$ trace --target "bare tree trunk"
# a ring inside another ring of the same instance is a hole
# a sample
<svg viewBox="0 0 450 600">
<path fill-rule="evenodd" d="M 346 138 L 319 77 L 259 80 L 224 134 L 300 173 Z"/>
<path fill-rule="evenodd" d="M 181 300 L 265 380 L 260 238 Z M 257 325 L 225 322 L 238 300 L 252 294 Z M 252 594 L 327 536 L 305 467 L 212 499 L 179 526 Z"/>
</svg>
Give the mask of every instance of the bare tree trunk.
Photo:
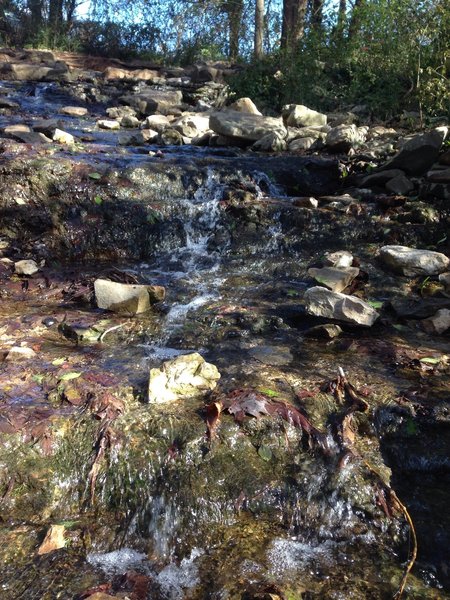
<svg viewBox="0 0 450 600">
<path fill-rule="evenodd" d="M 260 60 L 263 56 L 263 48 L 264 26 L 264 0 L 256 0 L 255 9 L 255 28 L 254 51 L 254 55 L 255 59 Z"/>
<path fill-rule="evenodd" d="M 228 0 L 224 5 L 224 9 L 228 16 L 229 30 L 229 56 L 232 61 L 234 61 L 238 58 L 239 52 L 240 31 L 243 11 L 243 0 Z"/>
<path fill-rule="evenodd" d="M 283 0 L 283 16 L 282 23 L 281 48 L 286 51 L 290 52 L 295 50 L 304 32 L 305 18 L 308 0 Z"/>
<path fill-rule="evenodd" d="M 312 0 L 312 4 L 311 25 L 314 30 L 321 30 L 323 23 L 323 12 L 324 0 Z"/>
</svg>

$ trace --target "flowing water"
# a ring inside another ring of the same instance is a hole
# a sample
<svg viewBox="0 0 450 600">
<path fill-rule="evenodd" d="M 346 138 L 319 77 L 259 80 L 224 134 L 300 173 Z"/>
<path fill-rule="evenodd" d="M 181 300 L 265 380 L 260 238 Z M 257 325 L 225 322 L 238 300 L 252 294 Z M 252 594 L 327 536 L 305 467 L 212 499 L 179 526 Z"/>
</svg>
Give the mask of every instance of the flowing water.
<svg viewBox="0 0 450 600">
<path fill-rule="evenodd" d="M 258 158 L 233 154 L 212 165 L 203 162 L 208 150 L 167 148 L 161 171 L 187 159 L 192 172 L 184 195 L 162 187 L 156 197 L 144 191 L 139 200 L 157 203 L 153 237 L 142 240 L 130 224 L 126 232 L 141 249 L 142 259 L 115 261 L 114 266 L 142 281 L 165 286 L 168 298 L 149 315 L 117 322 L 121 326 L 101 343 L 74 344 L 49 328 L 40 347 L 42 365 L 34 374 L 36 384 L 20 397 L 16 371 L 5 371 L 3 404 L 50 406 L 48 389 L 36 389 L 64 358 L 71 371 L 118 378 L 109 390 L 126 395 L 130 406 L 112 423 L 107 443 L 101 440 L 98 423 L 79 406 L 71 413 L 65 403 L 53 414 L 53 458 L 41 453 L 32 436 L 29 455 L 20 450 L 24 439 L 7 438 L 2 492 L 6 510 L 0 533 L 4 541 L 1 556 L 5 565 L 0 597 L 7 599 L 81 598 L 82 593 L 103 583 L 108 593 L 139 600 L 226 599 L 386 599 L 394 596 L 407 563 L 409 527 L 402 513 L 392 514 L 386 490 L 390 483 L 418 521 L 419 561 L 407 585 L 405 598 L 448 598 L 448 519 L 444 513 L 448 496 L 448 442 L 439 444 L 434 427 L 416 424 L 413 412 L 395 401 L 408 388 L 424 389 L 423 376 L 395 367 L 390 354 L 399 346 L 405 353 L 427 343 L 443 354 L 445 342 L 425 340 L 415 328 L 393 329 L 386 320 L 369 331 L 346 328 L 339 340 L 324 342 L 303 335 L 315 322 L 301 307 L 301 295 L 311 283 L 306 270 L 329 250 L 351 249 L 369 276 L 365 294 L 377 300 L 389 298 L 396 283 L 378 275 L 372 246 L 361 244 L 367 224 L 341 229 L 325 215 L 316 222 L 308 212 L 300 225 L 292 210 L 292 191 Z M 297 405 L 326 436 L 325 444 L 315 446 L 304 432 L 285 420 L 247 417 L 241 424 L 223 414 L 216 439 L 207 441 L 203 402 L 194 400 L 158 408 L 144 404 L 149 369 L 172 357 L 196 351 L 219 368 L 223 393 L 245 388 Z M 343 409 L 322 385 L 336 378 L 340 366 L 356 386 L 367 389 L 370 412 L 358 415 L 354 425 L 355 453 L 342 455 L 333 420 Z M 88 329 L 103 319 L 98 311 L 35 296 L 4 304 L 1 317 L 26 324 L 50 316 L 58 321 L 80 319 Z M 114 171 L 125 164 L 143 190 L 154 179 L 144 149 L 112 150 L 104 158 Z M 68 102 L 51 85 L 31 87 L 22 104 L 29 115 L 41 114 L 43 101 L 50 113 Z M 35 553 L 49 524 L 63 523 L 69 543 L 66 548 L 38 558 Z M 63 266 L 73 279 L 103 272 L 105 263 Z M 446 383 L 444 372 L 427 390 L 437 401 L 429 410 L 438 410 Z M 111 134 L 96 131 L 93 144 L 97 149 L 115 143 Z M 90 130 L 93 124 L 67 121 L 67 131 Z M 83 151 L 74 160 L 96 161 Z M 448 432 L 445 418 L 438 423 L 444 437 Z M 139 593 L 135 577 L 143 576 Z M 124 188 L 122 198 L 135 193 Z M 16 478 L 9 489 L 12 469 Z"/>
</svg>

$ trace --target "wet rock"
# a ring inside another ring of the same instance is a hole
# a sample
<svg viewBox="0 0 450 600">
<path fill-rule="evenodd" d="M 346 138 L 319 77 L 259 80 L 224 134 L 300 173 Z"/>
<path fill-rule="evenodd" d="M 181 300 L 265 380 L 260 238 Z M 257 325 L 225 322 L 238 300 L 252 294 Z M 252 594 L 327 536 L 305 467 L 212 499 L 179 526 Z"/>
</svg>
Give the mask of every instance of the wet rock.
<svg viewBox="0 0 450 600">
<path fill-rule="evenodd" d="M 95 296 L 98 307 L 104 309 L 123 314 L 137 314 L 148 311 L 153 303 L 163 300 L 165 296 L 165 289 L 160 286 L 153 286 L 124 284 L 102 279 L 97 279 L 94 283 Z"/>
<path fill-rule="evenodd" d="M 63 125 L 63 121 L 56 119 L 43 119 L 33 123 L 32 127 L 35 132 L 41 133 L 48 137 L 53 139 L 54 134 L 56 129 L 60 129 Z"/>
<path fill-rule="evenodd" d="M 8 352 L 4 360 L 11 361 L 15 361 L 24 359 L 29 359 L 33 358 L 37 356 L 35 351 L 31 348 L 24 346 L 13 346 Z"/>
<path fill-rule="evenodd" d="M 130 106 L 136 109 L 143 115 L 150 115 L 159 112 L 163 114 L 170 114 L 170 112 L 181 104 L 182 100 L 182 92 L 178 90 L 156 90 L 150 89 L 138 94 L 121 96 L 120 100 L 122 103 Z"/>
<path fill-rule="evenodd" d="M 235 138 L 251 142 L 259 140 L 268 134 L 276 134 L 284 139 L 288 135 L 281 119 L 270 117 L 264 117 L 256 115 L 227 110 L 222 112 L 216 112 L 210 116 L 210 127 L 214 132 L 227 137 Z"/>
<path fill-rule="evenodd" d="M 151 129 L 158 132 L 158 133 L 162 131 L 166 128 L 170 126 L 171 123 L 167 116 L 163 115 L 151 115 L 146 118 L 144 123 L 144 127 Z"/>
<path fill-rule="evenodd" d="M 450 327 L 450 310 L 444 308 L 439 310 L 432 316 L 422 322 L 422 326 L 424 330 L 431 334 L 442 334 L 446 332 Z"/>
<path fill-rule="evenodd" d="M 266 346 L 258 346 L 249 350 L 249 353 L 251 357 L 267 365 L 276 366 L 288 365 L 294 359 L 288 347 Z"/>
<path fill-rule="evenodd" d="M 244 97 L 240 98 L 227 107 L 229 108 L 227 109 L 239 112 L 257 115 L 262 116 L 262 114 L 257 108 L 253 101 L 249 97 Z"/>
<path fill-rule="evenodd" d="M 323 268 L 312 268 L 308 269 L 308 274 L 312 277 L 319 283 L 325 286 L 334 292 L 341 292 L 359 275 L 359 269 L 355 267 L 336 267 L 328 266 Z"/>
<path fill-rule="evenodd" d="M 446 291 L 450 291 L 450 272 L 444 272 L 446 273 L 441 273 L 439 276 L 439 281 L 443 284 Z"/>
<path fill-rule="evenodd" d="M 0 98 L 0 109 L 7 109 L 14 110 L 20 108 L 20 106 L 18 103 L 11 100 L 7 98 L 1 97 Z"/>
<path fill-rule="evenodd" d="M 333 152 L 347 152 L 354 147 L 362 144 L 365 140 L 367 136 L 367 127 L 357 127 L 354 125 L 340 125 L 340 126 L 333 128 L 327 135 L 325 142 L 328 149 Z"/>
<path fill-rule="evenodd" d="M 62 525 L 52 525 L 48 531 L 44 540 L 38 550 L 38 555 L 43 555 L 58 549 L 64 548 L 66 543 L 65 538 L 65 527 Z"/>
<path fill-rule="evenodd" d="M 323 287 L 316 286 L 307 290 L 304 296 L 305 306 L 308 313 L 315 316 L 334 319 L 358 325 L 371 327 L 379 316 L 379 315 L 370 305 L 355 296 L 351 296 L 340 293 L 333 292 Z"/>
<path fill-rule="evenodd" d="M 443 184 L 450 184 L 450 169 L 437 169 L 431 171 L 427 173 L 427 180 L 432 183 Z"/>
<path fill-rule="evenodd" d="M 158 143 L 165 146 L 174 145 L 182 145 L 185 143 L 183 137 L 181 133 L 175 129 L 169 127 L 160 132 L 158 136 Z"/>
<path fill-rule="evenodd" d="M 336 324 L 324 324 L 322 325 L 318 325 L 309 329 L 305 332 L 305 336 L 310 338 L 331 340 L 336 338 L 342 333 L 342 329 Z"/>
<path fill-rule="evenodd" d="M 297 198 L 293 198 L 292 203 L 295 206 L 303 208 L 317 208 L 319 203 L 318 204 L 318 200 L 313 197 L 301 197 Z"/>
<path fill-rule="evenodd" d="M 158 134 L 149 130 L 143 130 L 130 133 L 119 134 L 118 139 L 118 144 L 125 146 L 143 146 L 151 140 L 155 139 Z"/>
<path fill-rule="evenodd" d="M 27 132 L 17 131 L 9 136 L 13 138 L 13 139 L 22 143 L 27 144 L 36 145 L 40 145 L 46 143 L 50 143 L 52 140 L 47 137 L 43 134 L 32 131 L 33 132 Z"/>
<path fill-rule="evenodd" d="M 450 308 L 450 299 L 432 298 L 423 299 L 411 298 L 405 298 L 401 297 L 390 300 L 390 305 L 398 316 L 403 318 L 420 319 L 425 319 L 434 315 L 439 310 L 446 308 Z"/>
<path fill-rule="evenodd" d="M 15 272 L 20 275 L 32 275 L 39 271 L 39 267 L 35 261 L 31 259 L 24 259 L 14 263 Z"/>
<path fill-rule="evenodd" d="M 383 168 L 388 169 L 398 168 L 404 171 L 408 174 L 421 174 L 431 167 L 438 157 L 440 149 L 447 134 L 447 128 L 441 127 L 429 132 L 417 135 L 407 141 L 402 147 L 396 156 L 384 164 Z"/>
<path fill-rule="evenodd" d="M 69 133 L 57 128 L 54 132 L 53 135 L 53 141 L 64 144 L 72 144 L 76 141 L 75 140 L 74 136 Z"/>
<path fill-rule="evenodd" d="M 303 105 L 290 104 L 283 107 L 282 114 L 286 121 L 287 126 L 294 127 L 317 126 L 327 125 L 327 117 L 326 115 L 313 110 Z"/>
<path fill-rule="evenodd" d="M 66 107 L 62 107 L 59 111 L 61 115 L 62 114 L 75 117 L 82 117 L 87 115 L 88 113 L 88 109 L 84 107 L 74 106 L 64 106 Z"/>
<path fill-rule="evenodd" d="M 405 195 L 414 190 L 414 185 L 408 178 L 403 175 L 399 175 L 389 180 L 385 185 L 386 189 L 391 192 L 398 195 Z"/>
<path fill-rule="evenodd" d="M 131 117 L 136 117 L 136 111 L 132 108 L 128 106 L 117 106 L 115 107 L 110 107 L 106 109 L 106 113 L 108 117 L 112 120 L 119 120 L 126 116 Z"/>
<path fill-rule="evenodd" d="M 331 253 L 326 253 L 324 259 L 324 264 L 330 266 L 338 268 L 349 267 L 353 264 L 353 256 L 349 251 L 344 250 L 342 251 L 338 251 Z"/>
<path fill-rule="evenodd" d="M 419 275 L 437 275 L 447 270 L 450 264 L 450 261 L 444 254 L 428 250 L 424 250 L 401 246 L 385 246 L 380 249 L 379 258 L 385 265 L 402 274 L 409 277 L 413 277 Z"/>
<path fill-rule="evenodd" d="M 101 119 L 97 121 L 97 126 L 102 129 L 111 130 L 119 130 L 120 128 L 120 124 L 118 121 L 114 120 Z"/>
<path fill-rule="evenodd" d="M 202 396 L 216 387 L 217 383 L 220 378 L 220 374 L 215 366 L 206 362 L 200 354 L 196 353 L 183 355 L 171 360 L 164 362 L 160 369 L 155 368 L 150 370 L 150 375 L 148 393 L 148 398 L 150 403 L 161 403 L 173 401 L 180 399 L 192 398 Z"/>
</svg>

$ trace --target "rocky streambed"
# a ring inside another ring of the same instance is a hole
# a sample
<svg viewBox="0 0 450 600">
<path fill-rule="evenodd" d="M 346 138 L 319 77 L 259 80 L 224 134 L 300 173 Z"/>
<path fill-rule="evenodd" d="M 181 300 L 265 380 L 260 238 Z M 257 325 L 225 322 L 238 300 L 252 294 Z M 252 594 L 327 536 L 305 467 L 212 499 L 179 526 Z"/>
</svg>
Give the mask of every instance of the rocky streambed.
<svg viewBox="0 0 450 600">
<path fill-rule="evenodd" d="M 259 152 L 238 141 L 236 111 L 218 111 L 226 96 L 223 83 L 204 84 L 205 68 L 186 73 L 133 71 L 134 78 L 113 71 L 82 73 L 35 53 L 16 60 L 10 52 L 3 68 L 0 156 L 0 406 L 1 598 L 175 599 L 448 598 L 449 396 L 449 217 L 444 128 L 413 136 L 402 149 L 365 147 L 361 137 L 340 147 L 284 152 L 278 133 L 264 131 L 281 151 Z M 234 119 L 233 131 L 206 134 L 213 145 L 199 145 L 168 123 L 193 111 L 204 117 L 212 109 L 221 128 Z M 286 131 L 302 111 L 291 106 L 282 123 Z M 147 122 L 165 124 L 154 138 L 146 137 Z M 152 105 L 151 93 L 170 94 Z M 118 122 L 108 130 L 101 120 Z M 222 77 L 210 68 L 208 77 Z"/>
</svg>

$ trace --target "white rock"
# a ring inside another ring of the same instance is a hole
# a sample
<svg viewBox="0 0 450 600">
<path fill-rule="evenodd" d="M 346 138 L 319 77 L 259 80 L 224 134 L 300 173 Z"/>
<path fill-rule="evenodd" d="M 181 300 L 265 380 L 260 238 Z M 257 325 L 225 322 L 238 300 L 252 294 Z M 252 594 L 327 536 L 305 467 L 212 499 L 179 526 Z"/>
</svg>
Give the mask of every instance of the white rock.
<svg viewBox="0 0 450 600">
<path fill-rule="evenodd" d="M 169 127 L 170 123 L 171 123 L 167 116 L 163 115 L 151 115 L 146 118 L 144 123 L 144 127 L 155 131 L 159 133 L 163 131 L 165 128 Z"/>
<path fill-rule="evenodd" d="M 444 334 L 450 327 L 450 310 L 445 308 L 439 310 L 431 317 L 422 321 L 423 328 L 429 333 Z"/>
<path fill-rule="evenodd" d="M 97 121 L 97 123 L 98 127 L 103 129 L 110 130 L 119 130 L 120 128 L 120 123 L 115 120 L 101 119 Z"/>
<path fill-rule="evenodd" d="M 262 114 L 257 108 L 253 101 L 249 97 L 244 97 L 237 100 L 228 107 L 230 110 L 262 116 Z"/>
<path fill-rule="evenodd" d="M 84 116 L 88 114 L 88 109 L 83 107 L 79 107 L 67 106 L 62 108 L 58 111 L 62 114 L 66 114 L 64 115 L 79 117 Z"/>
<path fill-rule="evenodd" d="M 450 261 L 444 254 L 428 250 L 424 250 L 401 246 L 390 245 L 382 247 L 379 254 L 380 260 L 387 266 L 401 273 L 406 276 L 413 277 L 419 275 L 423 275 L 427 276 L 440 274 L 447 270 L 450 265 Z"/>
<path fill-rule="evenodd" d="M 76 141 L 73 135 L 57 128 L 56 128 L 54 132 L 52 137 L 53 141 L 60 143 L 67 144 L 72 144 Z"/>
<path fill-rule="evenodd" d="M 6 356 L 5 360 L 10 361 L 14 361 L 24 359 L 29 359 L 37 356 L 35 351 L 31 348 L 23 346 L 13 346 L 9 351 Z"/>
<path fill-rule="evenodd" d="M 204 133 L 209 130 L 209 116 L 200 114 L 186 114 L 171 123 L 171 127 L 180 132 L 184 137 L 193 138 Z"/>
<path fill-rule="evenodd" d="M 179 356 L 177 358 L 164 362 L 160 369 L 156 368 L 150 370 L 150 375 L 148 393 L 149 403 L 161 403 L 173 401 L 180 399 L 198 397 L 215 388 L 220 377 L 220 373 L 214 365 L 206 362 L 200 354 L 196 353 Z"/>
<path fill-rule="evenodd" d="M 306 291 L 304 297 L 306 310 L 310 314 L 315 316 L 334 319 L 358 325 L 367 326 L 371 327 L 379 315 L 370 305 L 357 297 L 331 291 L 323 287 L 316 286 L 311 288 Z"/>
<path fill-rule="evenodd" d="M 213 113 L 210 117 L 209 127 L 215 132 L 223 136 L 234 138 L 239 138 L 250 142 L 259 140 L 268 134 L 275 133 L 281 138 L 286 138 L 287 132 L 283 124 L 282 119 L 270 117 L 264 117 L 256 115 L 227 110 L 227 111 Z"/>
<path fill-rule="evenodd" d="M 97 305 L 100 308 L 123 314 L 138 314 L 146 311 L 150 309 L 152 303 L 163 300 L 165 296 L 165 289 L 160 286 L 155 286 L 124 284 L 102 279 L 97 279 L 94 283 L 94 287 Z"/>
<path fill-rule="evenodd" d="M 25 275 L 32 275 L 39 271 L 39 267 L 35 261 L 31 259 L 26 259 L 15 262 L 14 266 L 16 274 Z"/>
<path fill-rule="evenodd" d="M 353 262 L 353 255 L 349 252 L 345 250 L 341 251 L 337 251 L 332 253 L 327 253 L 325 256 L 324 263 L 329 266 L 338 267 L 350 267 Z"/>
<path fill-rule="evenodd" d="M 327 117 L 326 115 L 310 109 L 304 105 L 291 104 L 284 106 L 282 112 L 286 119 L 286 124 L 291 127 L 320 126 L 327 125 Z"/>
<path fill-rule="evenodd" d="M 312 147 L 318 138 L 310 137 L 305 137 L 303 138 L 298 138 L 293 140 L 289 143 L 288 148 L 291 151 L 298 151 L 307 150 Z"/>
<path fill-rule="evenodd" d="M 316 280 L 320 284 L 325 286 L 334 292 L 342 292 L 359 274 L 359 269 L 355 267 L 334 267 L 328 266 L 323 268 L 312 268 L 308 269 L 308 274 Z"/>
<path fill-rule="evenodd" d="M 353 124 L 351 125 L 340 125 L 330 130 L 327 135 L 325 143 L 330 150 L 334 152 L 347 152 L 352 148 L 361 144 L 366 140 L 368 128 L 366 127 L 358 127 Z"/>
</svg>

